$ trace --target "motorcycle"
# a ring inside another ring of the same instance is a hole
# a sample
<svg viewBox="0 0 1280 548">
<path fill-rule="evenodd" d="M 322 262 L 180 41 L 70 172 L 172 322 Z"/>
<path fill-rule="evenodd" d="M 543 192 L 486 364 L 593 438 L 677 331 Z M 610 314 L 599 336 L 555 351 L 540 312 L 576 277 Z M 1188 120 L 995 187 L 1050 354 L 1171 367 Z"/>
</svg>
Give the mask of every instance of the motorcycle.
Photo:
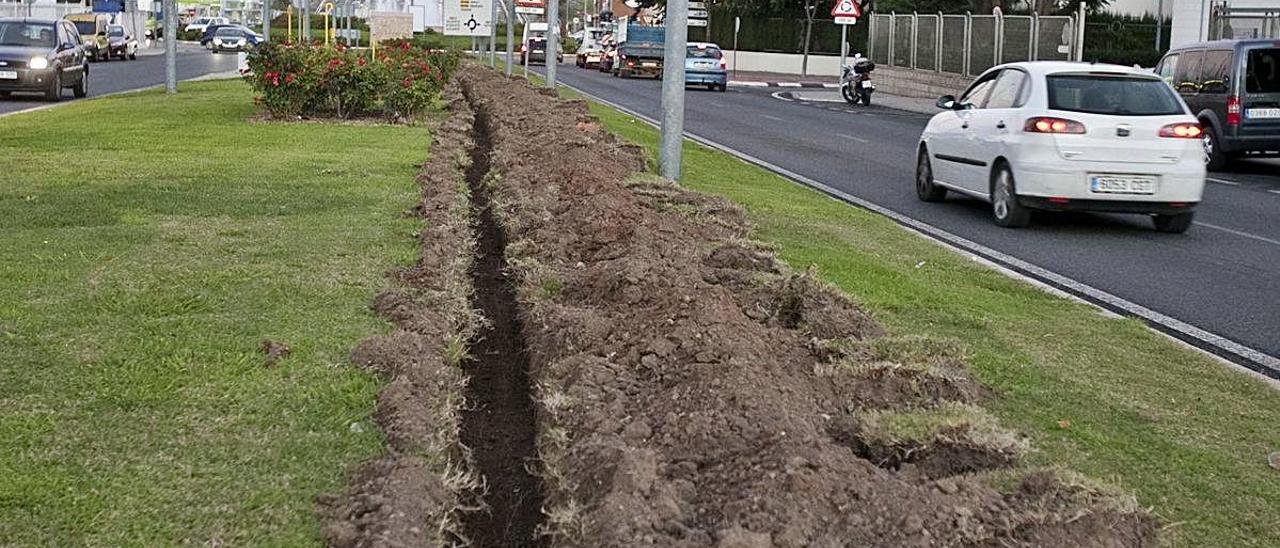
<svg viewBox="0 0 1280 548">
<path fill-rule="evenodd" d="M 843 65 L 840 86 L 841 95 L 848 104 L 857 104 L 861 103 L 869 106 L 871 102 L 871 95 L 875 88 L 871 80 L 870 73 L 875 69 L 875 63 L 857 54 L 852 65 Z"/>
</svg>

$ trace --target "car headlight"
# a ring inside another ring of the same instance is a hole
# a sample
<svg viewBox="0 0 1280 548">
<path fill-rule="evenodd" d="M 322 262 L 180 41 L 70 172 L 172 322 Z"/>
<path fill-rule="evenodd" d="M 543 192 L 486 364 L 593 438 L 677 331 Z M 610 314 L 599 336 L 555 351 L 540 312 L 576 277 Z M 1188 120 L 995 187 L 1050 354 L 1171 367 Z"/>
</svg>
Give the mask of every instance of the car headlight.
<svg viewBox="0 0 1280 548">
<path fill-rule="evenodd" d="M 216 45 L 222 45 L 222 40 L 219 38 L 215 38 L 212 42 Z"/>
<path fill-rule="evenodd" d="M 30 68 L 35 69 L 44 69 L 48 68 L 48 59 L 44 57 L 35 57 L 31 59 L 29 64 Z"/>
</svg>

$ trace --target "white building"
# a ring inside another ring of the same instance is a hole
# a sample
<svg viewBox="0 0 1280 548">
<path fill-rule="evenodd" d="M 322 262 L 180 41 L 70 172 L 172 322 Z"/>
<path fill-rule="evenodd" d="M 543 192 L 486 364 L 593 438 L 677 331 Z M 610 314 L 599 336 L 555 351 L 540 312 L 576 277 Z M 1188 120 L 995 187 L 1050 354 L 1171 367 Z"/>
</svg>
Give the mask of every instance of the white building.
<svg viewBox="0 0 1280 548">
<path fill-rule="evenodd" d="M 1171 47 L 1220 37 L 1227 38 L 1280 38 L 1280 0 L 1164 0 L 1171 5 L 1172 28 L 1171 33 Z"/>
</svg>

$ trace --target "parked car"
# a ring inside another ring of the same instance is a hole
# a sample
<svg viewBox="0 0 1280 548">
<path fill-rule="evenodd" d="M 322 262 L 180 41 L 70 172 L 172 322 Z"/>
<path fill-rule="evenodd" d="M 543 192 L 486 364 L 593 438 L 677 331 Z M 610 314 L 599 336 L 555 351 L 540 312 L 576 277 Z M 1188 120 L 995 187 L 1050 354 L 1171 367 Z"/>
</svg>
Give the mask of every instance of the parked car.
<svg viewBox="0 0 1280 548">
<path fill-rule="evenodd" d="M 598 69 L 604 55 L 604 51 L 601 47 L 594 45 L 585 45 L 580 47 L 576 55 L 576 66 L 588 69 Z"/>
<path fill-rule="evenodd" d="M 1205 185 L 1204 151 L 1200 141 L 1202 127 L 1175 92 L 1148 70 L 1114 65 L 1058 62 L 1023 62 L 997 66 L 981 74 L 958 99 L 943 95 L 936 104 L 947 111 L 934 115 L 922 133 L 917 152 L 916 190 L 919 199 L 936 203 L 950 191 L 991 202 L 994 221 L 1000 226 L 1019 227 L 1029 224 L 1031 210 L 1075 210 L 1151 214 L 1157 231 L 1184 233 L 1190 226 Z"/>
<path fill-rule="evenodd" d="M 133 36 L 129 35 L 122 25 L 111 25 L 106 28 L 107 48 L 107 57 L 109 58 L 113 56 L 121 60 L 126 59 L 136 60 L 137 56 L 138 43 Z"/>
<path fill-rule="evenodd" d="M 201 17 L 187 24 L 184 28 L 185 31 L 199 31 L 203 32 L 209 25 L 226 25 L 231 23 L 226 17 Z"/>
<path fill-rule="evenodd" d="M 685 67 L 685 79 L 686 85 L 706 85 L 709 89 L 724 92 L 727 88 L 727 66 L 721 50 L 716 44 L 704 42 L 688 43 Z"/>
<path fill-rule="evenodd" d="M 216 30 L 211 40 L 211 50 L 215 53 L 230 51 L 248 51 L 256 46 L 255 34 L 241 27 L 233 25 L 220 27 Z"/>
<path fill-rule="evenodd" d="M 43 92 L 46 100 L 59 101 L 64 88 L 71 87 L 76 97 L 85 97 L 88 93 L 88 59 L 80 40 L 79 31 L 70 21 L 62 20 L 23 18 L 0 18 L 0 95 L 6 96 L 15 91 L 23 92 L 28 91 Z"/>
<path fill-rule="evenodd" d="M 1212 171 L 1223 169 L 1234 158 L 1244 155 L 1274 155 L 1280 153 L 1280 42 L 1273 40 L 1225 40 L 1187 45 L 1170 50 L 1156 67 L 1156 72 L 1177 91 L 1204 128 L 1203 139 L 1208 167 Z"/>
</svg>

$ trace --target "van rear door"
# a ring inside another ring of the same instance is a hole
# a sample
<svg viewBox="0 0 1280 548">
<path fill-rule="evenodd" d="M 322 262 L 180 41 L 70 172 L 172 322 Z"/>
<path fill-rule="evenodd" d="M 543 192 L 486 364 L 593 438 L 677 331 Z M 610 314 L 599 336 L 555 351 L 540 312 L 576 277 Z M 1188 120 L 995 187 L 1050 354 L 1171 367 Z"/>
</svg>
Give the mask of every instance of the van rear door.
<svg viewBox="0 0 1280 548">
<path fill-rule="evenodd" d="M 1240 51 L 1244 61 L 1240 100 L 1240 109 L 1241 120 L 1237 135 L 1243 137 L 1267 136 L 1280 137 L 1280 43 L 1276 43 L 1244 48 Z"/>
</svg>

